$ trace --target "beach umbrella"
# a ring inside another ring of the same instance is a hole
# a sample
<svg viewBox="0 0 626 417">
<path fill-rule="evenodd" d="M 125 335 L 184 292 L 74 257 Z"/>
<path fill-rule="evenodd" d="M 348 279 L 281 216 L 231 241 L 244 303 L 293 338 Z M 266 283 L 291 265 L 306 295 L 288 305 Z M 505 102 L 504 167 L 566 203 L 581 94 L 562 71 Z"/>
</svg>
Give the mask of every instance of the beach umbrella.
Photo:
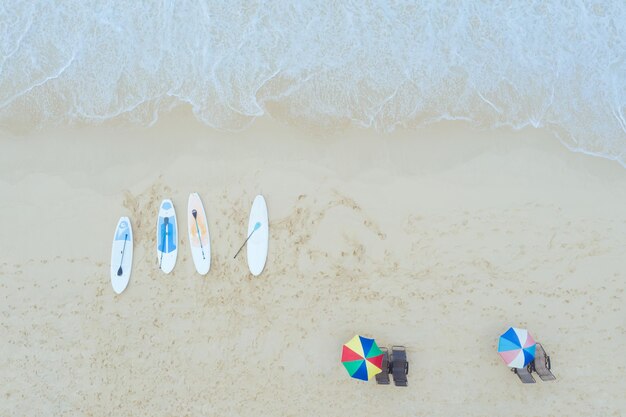
<svg viewBox="0 0 626 417">
<path fill-rule="evenodd" d="M 521 329 L 512 327 L 499 337 L 498 353 L 509 367 L 518 368 L 524 368 L 535 359 L 535 348 L 536 344 L 534 339 L 526 329 Z"/>
<path fill-rule="evenodd" d="M 357 335 L 349 341 L 343 345 L 341 361 L 351 377 L 366 381 L 370 380 L 377 374 L 382 372 L 382 366 L 383 354 L 377 345 L 374 339 L 367 338 L 362 336 Z"/>
</svg>

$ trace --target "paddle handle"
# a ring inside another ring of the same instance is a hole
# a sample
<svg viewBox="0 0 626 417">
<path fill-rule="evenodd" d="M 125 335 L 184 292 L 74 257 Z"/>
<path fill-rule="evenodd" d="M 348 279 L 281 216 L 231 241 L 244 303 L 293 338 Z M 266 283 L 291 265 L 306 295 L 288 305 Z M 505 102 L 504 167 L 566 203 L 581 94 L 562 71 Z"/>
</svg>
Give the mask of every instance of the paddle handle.
<svg viewBox="0 0 626 417">
<path fill-rule="evenodd" d="M 199 228 L 197 220 L 197 212 L 194 210 L 192 213 L 195 220 L 195 224 L 197 232 L 200 245 L 203 258 L 203 260 L 206 259 L 203 247 L 201 234 Z"/>
<path fill-rule="evenodd" d="M 241 251 L 255 231 L 261 228 L 256 226 L 260 224 L 258 222 L 255 226 L 254 230 L 251 232 L 242 245 L 234 256 L 233 260 L 234 259 L 235 259 Z"/>
<path fill-rule="evenodd" d="M 159 264 L 159 268 L 162 269 L 162 262 L 163 256 L 165 252 L 165 246 L 167 235 L 167 230 L 169 222 L 169 218 L 165 217 L 164 220 L 164 233 L 162 243 L 162 249 Z"/>
</svg>

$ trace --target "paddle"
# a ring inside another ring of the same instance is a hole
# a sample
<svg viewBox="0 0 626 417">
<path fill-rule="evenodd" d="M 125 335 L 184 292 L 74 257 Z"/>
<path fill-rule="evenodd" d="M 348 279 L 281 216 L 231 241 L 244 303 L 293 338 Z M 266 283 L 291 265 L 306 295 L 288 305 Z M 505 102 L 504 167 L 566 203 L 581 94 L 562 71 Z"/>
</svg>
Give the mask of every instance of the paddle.
<svg viewBox="0 0 626 417">
<path fill-rule="evenodd" d="M 121 276 L 123 273 L 122 265 L 125 251 L 126 241 L 127 243 L 128 234 L 126 234 L 125 237 L 124 245 L 123 246 L 123 250 L 121 251 L 121 255 L 122 254 L 119 268 L 117 272 L 117 276 Z"/>
<path fill-rule="evenodd" d="M 165 243 L 167 235 L 167 226 L 169 222 L 169 218 L 167 217 L 164 218 L 165 232 L 163 238 L 161 255 L 159 265 L 160 270 L 161 268 L 161 267 L 163 255 L 165 251 Z"/>
<path fill-rule="evenodd" d="M 201 234 L 198 226 L 197 217 L 197 211 L 198 210 L 194 209 L 192 210 L 192 214 L 195 220 L 195 223 L 199 240 L 201 248 L 203 259 L 204 261 L 205 257 L 205 256 L 202 243 Z"/>
<path fill-rule="evenodd" d="M 256 222 L 253 230 L 249 235 L 237 252 L 234 257 L 234 260 L 241 251 L 254 232 L 258 230 L 261 226 L 261 224 L 260 222 Z"/>
</svg>

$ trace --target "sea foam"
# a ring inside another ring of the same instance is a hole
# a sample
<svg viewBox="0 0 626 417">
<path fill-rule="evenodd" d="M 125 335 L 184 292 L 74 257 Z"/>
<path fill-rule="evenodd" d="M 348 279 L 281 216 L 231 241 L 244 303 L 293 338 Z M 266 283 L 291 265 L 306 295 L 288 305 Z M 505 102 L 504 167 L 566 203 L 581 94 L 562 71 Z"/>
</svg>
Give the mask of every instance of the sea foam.
<svg viewBox="0 0 626 417">
<path fill-rule="evenodd" d="M 19 121 L 36 126 L 126 118 L 143 125 L 155 122 L 159 113 L 184 103 L 190 105 L 199 120 L 219 129 L 240 130 L 260 115 L 269 114 L 320 124 L 346 123 L 388 131 L 401 127 L 413 127 L 443 119 L 467 120 L 483 127 L 546 127 L 554 130 L 570 149 L 613 159 L 626 166 L 626 2 L 516 1 L 489 2 L 467 1 L 433 2 L 357 0 L 289 2 L 271 1 L 154 1 L 108 2 L 79 0 L 35 1 L 8 0 L 0 3 L 0 124 L 6 126 Z"/>
</svg>

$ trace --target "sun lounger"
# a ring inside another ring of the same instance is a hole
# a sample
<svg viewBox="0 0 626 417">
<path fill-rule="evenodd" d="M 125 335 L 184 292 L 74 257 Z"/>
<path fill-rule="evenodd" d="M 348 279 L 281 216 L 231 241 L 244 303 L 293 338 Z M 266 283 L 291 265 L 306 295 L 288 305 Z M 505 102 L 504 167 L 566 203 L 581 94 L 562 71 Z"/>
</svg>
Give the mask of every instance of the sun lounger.
<svg viewBox="0 0 626 417">
<path fill-rule="evenodd" d="M 380 347 L 380 349 L 383 353 L 382 372 L 375 375 L 378 384 L 388 385 L 390 382 L 389 376 L 390 370 L 390 366 L 388 349 L 385 347 Z"/>
<path fill-rule="evenodd" d="M 537 343 L 536 348 L 535 358 L 533 362 L 533 368 L 537 374 L 538 374 L 542 381 L 549 381 L 557 379 L 550 370 L 551 368 L 550 357 L 546 353 L 541 344 Z"/>
<path fill-rule="evenodd" d="M 525 368 L 513 368 L 512 370 L 520 379 L 523 383 L 535 383 L 535 380 L 531 373 L 532 371 L 532 365 L 530 364 Z"/>
<path fill-rule="evenodd" d="M 393 346 L 391 355 L 390 359 L 391 365 L 391 372 L 393 376 L 395 386 L 407 386 L 408 382 L 407 377 L 409 369 L 409 364 L 407 360 L 406 353 L 406 349 L 402 346 Z"/>
</svg>

